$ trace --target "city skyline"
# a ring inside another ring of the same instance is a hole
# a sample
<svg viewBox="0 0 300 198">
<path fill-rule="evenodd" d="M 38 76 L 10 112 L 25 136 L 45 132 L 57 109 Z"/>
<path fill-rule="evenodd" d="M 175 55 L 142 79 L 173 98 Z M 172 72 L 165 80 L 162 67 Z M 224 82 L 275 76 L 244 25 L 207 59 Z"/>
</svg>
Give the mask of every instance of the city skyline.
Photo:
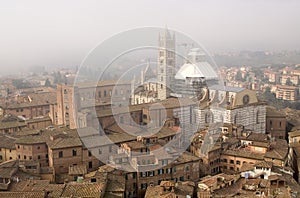
<svg viewBox="0 0 300 198">
<path fill-rule="evenodd" d="M 299 41 L 298 36 L 300 32 L 299 25 L 299 13 L 297 9 L 300 3 L 294 0 L 288 1 L 247 1 L 241 2 L 232 0 L 230 1 L 189 1 L 175 4 L 170 1 L 159 2 L 133 1 L 130 5 L 124 2 L 94 1 L 88 3 L 76 2 L 47 2 L 46 4 L 34 1 L 20 2 L 6 2 L 1 6 L 0 23 L 2 27 L 0 41 L 3 45 L 0 49 L 0 65 L 4 72 L 12 73 L 24 68 L 35 66 L 60 67 L 78 66 L 91 50 L 99 44 L 114 35 L 123 31 L 146 26 L 164 27 L 166 25 L 170 28 L 186 34 L 205 46 L 211 52 L 235 51 L 244 50 L 266 50 L 270 51 L 285 50 L 299 50 Z"/>
</svg>

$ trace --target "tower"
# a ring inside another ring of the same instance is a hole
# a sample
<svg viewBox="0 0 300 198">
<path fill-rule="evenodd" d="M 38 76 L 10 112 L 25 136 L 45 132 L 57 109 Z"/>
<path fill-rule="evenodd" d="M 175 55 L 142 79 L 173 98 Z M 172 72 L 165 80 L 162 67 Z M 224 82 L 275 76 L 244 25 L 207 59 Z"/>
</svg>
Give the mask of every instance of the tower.
<svg viewBox="0 0 300 198">
<path fill-rule="evenodd" d="M 157 81 L 158 98 L 159 100 L 163 100 L 167 99 L 170 95 L 171 89 L 172 84 L 173 84 L 175 72 L 175 34 L 171 35 L 168 29 L 166 28 L 164 32 L 161 34 L 159 34 L 159 38 L 158 42 L 159 46 L 158 53 L 157 77 Z"/>
</svg>

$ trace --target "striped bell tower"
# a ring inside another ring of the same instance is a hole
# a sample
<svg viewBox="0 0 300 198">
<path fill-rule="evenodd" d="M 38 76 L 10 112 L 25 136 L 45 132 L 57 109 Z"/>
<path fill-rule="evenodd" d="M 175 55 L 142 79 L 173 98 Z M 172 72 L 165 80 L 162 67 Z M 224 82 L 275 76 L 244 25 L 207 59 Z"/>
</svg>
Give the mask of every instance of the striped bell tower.
<svg viewBox="0 0 300 198">
<path fill-rule="evenodd" d="M 157 74 L 158 82 L 157 86 L 158 94 L 158 98 L 159 100 L 163 100 L 167 99 L 170 95 L 171 91 L 171 87 L 173 84 L 175 73 L 175 65 L 176 61 L 175 54 L 175 33 L 171 34 L 167 28 L 166 28 L 164 32 L 159 34 L 159 38 L 158 43 L 159 41 L 158 57 Z"/>
</svg>

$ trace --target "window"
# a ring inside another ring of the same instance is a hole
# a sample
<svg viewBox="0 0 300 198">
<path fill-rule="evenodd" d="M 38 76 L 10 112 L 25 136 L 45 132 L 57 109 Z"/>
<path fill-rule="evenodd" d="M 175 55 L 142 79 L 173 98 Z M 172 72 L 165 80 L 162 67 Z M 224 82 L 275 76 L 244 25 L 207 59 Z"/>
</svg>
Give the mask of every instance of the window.
<svg viewBox="0 0 300 198">
<path fill-rule="evenodd" d="M 230 164 L 234 164 L 234 160 L 230 160 Z"/>
<path fill-rule="evenodd" d="M 29 156 L 29 160 L 32 160 L 32 156 Z"/>
<path fill-rule="evenodd" d="M 101 91 L 98 92 L 98 97 L 101 98 Z"/>
<path fill-rule="evenodd" d="M 240 161 L 238 159 L 236 162 L 237 165 L 240 165 Z"/>
<path fill-rule="evenodd" d="M 0 160 L 4 159 L 3 158 L 1 154 L 0 156 Z"/>
<path fill-rule="evenodd" d="M 107 95 L 107 93 L 105 89 L 104 91 L 104 97 L 108 96 Z"/>
<path fill-rule="evenodd" d="M 28 159 L 27 158 L 26 154 L 25 156 L 24 154 L 24 160 Z"/>
<path fill-rule="evenodd" d="M 158 175 L 163 174 L 164 174 L 164 169 L 159 169 L 158 171 Z"/>
<path fill-rule="evenodd" d="M 223 162 L 227 163 L 227 159 L 223 159 Z"/>
<path fill-rule="evenodd" d="M 205 116 L 205 123 L 209 123 L 209 113 L 206 113 Z"/>
<path fill-rule="evenodd" d="M 41 159 L 41 157 L 42 156 L 38 155 L 38 159 Z"/>
<path fill-rule="evenodd" d="M 93 165 L 91 160 L 88 164 L 89 168 L 89 169 L 93 168 Z"/>
<path fill-rule="evenodd" d="M 46 159 L 48 159 L 48 154 L 45 155 Z"/>
<path fill-rule="evenodd" d="M 234 170 L 234 168 L 232 167 L 230 167 L 230 170 Z"/>
<path fill-rule="evenodd" d="M 176 173 L 176 167 L 174 167 L 173 170 L 174 173 Z"/>
<path fill-rule="evenodd" d="M 234 124 L 237 124 L 237 113 L 234 117 Z"/>
<path fill-rule="evenodd" d="M 40 148 L 40 146 L 37 146 L 38 151 Z"/>
<path fill-rule="evenodd" d="M 151 177 L 155 175 L 154 171 L 148 171 L 147 174 L 147 176 Z"/>
<path fill-rule="evenodd" d="M 102 151 L 99 149 L 98 153 L 101 154 L 102 154 Z"/>
<path fill-rule="evenodd" d="M 189 166 L 186 166 L 185 170 L 188 171 L 189 171 Z"/>
<path fill-rule="evenodd" d="M 112 152 L 112 145 L 110 145 L 109 148 L 109 152 Z"/>
<path fill-rule="evenodd" d="M 62 158 L 63 156 L 63 151 L 59 151 L 59 158 Z"/>
<path fill-rule="evenodd" d="M 72 151 L 72 155 L 75 156 L 77 155 L 77 152 L 74 148 Z"/>
<path fill-rule="evenodd" d="M 88 152 L 88 156 L 91 157 L 92 155 L 92 154 L 89 150 Z"/>
<path fill-rule="evenodd" d="M 141 185 L 141 189 L 146 189 L 147 187 L 147 183 L 142 183 Z"/>
<path fill-rule="evenodd" d="M 184 181 L 184 176 L 182 176 L 178 179 L 181 181 Z"/>
</svg>

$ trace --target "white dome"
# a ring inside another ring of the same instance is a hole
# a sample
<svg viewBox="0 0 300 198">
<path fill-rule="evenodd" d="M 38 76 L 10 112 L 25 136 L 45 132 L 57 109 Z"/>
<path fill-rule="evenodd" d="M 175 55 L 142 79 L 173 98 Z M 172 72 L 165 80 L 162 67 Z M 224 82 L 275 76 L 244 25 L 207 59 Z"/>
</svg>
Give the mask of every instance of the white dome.
<svg viewBox="0 0 300 198">
<path fill-rule="evenodd" d="M 175 79 L 180 79 L 184 80 L 189 77 L 195 77 L 209 79 L 217 79 L 218 77 L 216 73 L 212 67 L 208 62 L 199 62 L 194 64 L 190 63 L 185 63 L 179 70 L 176 74 L 175 77 Z"/>
</svg>

